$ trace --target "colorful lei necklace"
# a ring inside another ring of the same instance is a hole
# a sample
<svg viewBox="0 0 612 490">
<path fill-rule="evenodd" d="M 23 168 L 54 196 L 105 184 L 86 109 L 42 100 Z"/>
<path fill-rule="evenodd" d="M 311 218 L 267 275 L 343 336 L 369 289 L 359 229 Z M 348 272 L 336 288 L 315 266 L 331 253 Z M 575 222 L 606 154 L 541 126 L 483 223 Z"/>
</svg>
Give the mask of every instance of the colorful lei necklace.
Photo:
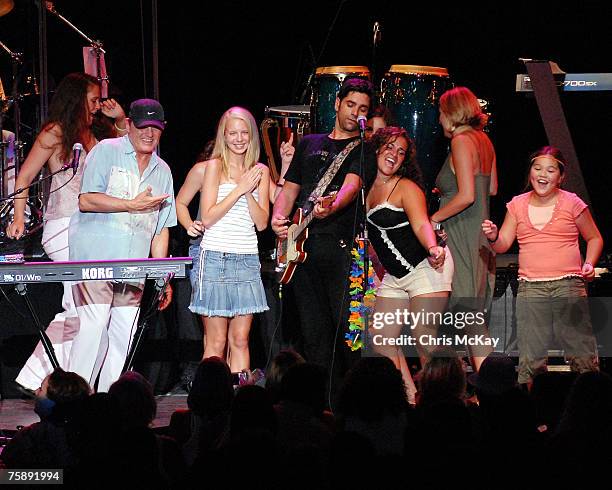
<svg viewBox="0 0 612 490">
<path fill-rule="evenodd" d="M 356 239 L 357 247 L 352 249 L 351 253 L 352 257 L 351 269 L 349 278 L 350 284 L 350 289 L 349 293 L 351 297 L 349 308 L 350 313 L 349 318 L 349 330 L 345 335 L 345 341 L 353 352 L 363 347 L 364 319 L 366 315 L 370 316 L 374 307 L 376 289 L 374 285 L 374 277 L 375 273 L 371 263 L 369 264 L 368 279 L 368 284 L 365 292 L 363 285 L 363 274 L 364 264 L 363 260 L 364 244 L 363 239 Z"/>
</svg>

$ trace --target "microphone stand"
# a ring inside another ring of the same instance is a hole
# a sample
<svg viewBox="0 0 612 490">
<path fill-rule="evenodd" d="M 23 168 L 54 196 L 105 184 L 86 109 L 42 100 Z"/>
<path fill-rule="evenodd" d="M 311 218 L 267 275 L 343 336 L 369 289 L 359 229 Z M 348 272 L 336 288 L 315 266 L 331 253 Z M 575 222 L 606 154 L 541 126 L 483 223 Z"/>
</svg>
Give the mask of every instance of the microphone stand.
<svg viewBox="0 0 612 490">
<path fill-rule="evenodd" d="M 47 10 L 71 28 L 85 40 L 86 40 L 95 52 L 96 60 L 96 77 L 102 86 L 105 84 L 108 86 L 109 82 L 108 76 L 102 78 L 101 62 L 102 56 L 107 53 L 103 48 L 103 42 L 99 40 L 94 40 L 88 36 L 57 11 L 54 4 L 50 2 L 47 2 Z"/>
<path fill-rule="evenodd" d="M 303 105 L 308 90 L 310 87 L 317 68 L 320 61 L 328 43 L 329 39 L 338 19 L 339 15 L 346 0 L 342 0 L 339 5 L 336 11 L 334 18 L 331 23 L 329 27 L 324 41 L 318 56 L 314 60 L 314 65 L 313 69 L 310 73 L 306 83 L 306 86 L 300 98 L 300 101 Z M 311 55 L 312 53 L 312 47 L 311 49 Z M 311 112 L 312 114 L 312 107 Z"/>
<path fill-rule="evenodd" d="M 363 342 L 364 348 L 367 348 L 369 333 L 369 313 L 366 306 L 365 301 L 366 294 L 369 287 L 369 271 L 370 263 L 368 249 L 369 251 L 369 238 L 367 226 L 366 190 L 365 167 L 364 157 L 365 137 L 365 132 L 360 129 L 360 136 L 361 140 L 360 149 L 360 162 L 359 166 L 360 170 L 361 186 L 360 192 L 361 196 L 362 212 L 362 230 L 363 250 L 362 254 L 363 264 L 363 295 L 362 299 L 363 307 Z"/>
<path fill-rule="evenodd" d="M 47 180 L 51 178 L 55 175 L 61 172 L 65 171 L 69 169 L 74 169 L 76 174 L 76 169 L 78 166 L 78 160 L 73 161 L 75 162 L 66 163 L 59 169 L 35 181 L 24 187 L 18 189 L 13 192 L 7 196 L 0 198 L 0 201 L 9 201 L 22 192 L 36 185 L 39 185 L 42 181 Z"/>
</svg>

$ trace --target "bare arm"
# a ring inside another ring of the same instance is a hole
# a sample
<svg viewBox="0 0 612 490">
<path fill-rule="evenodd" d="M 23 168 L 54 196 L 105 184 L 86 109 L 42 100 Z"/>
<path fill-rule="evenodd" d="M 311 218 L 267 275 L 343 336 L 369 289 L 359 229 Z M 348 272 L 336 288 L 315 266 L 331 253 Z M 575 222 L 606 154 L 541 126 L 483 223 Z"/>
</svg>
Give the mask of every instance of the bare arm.
<svg viewBox="0 0 612 490">
<path fill-rule="evenodd" d="M 603 239 L 593 218 L 588 208 L 586 208 L 576 219 L 576 224 L 581 235 L 587 244 L 585 262 L 582 269 L 583 275 L 586 279 L 592 279 L 595 275 L 594 267 L 598 261 L 603 249 Z"/>
<path fill-rule="evenodd" d="M 223 200 L 217 203 L 218 189 L 222 174 L 222 165 L 220 160 L 211 160 L 208 164 L 204 179 L 203 194 L 201 198 L 201 216 L 203 225 L 207 228 L 211 227 L 223 217 L 231 209 L 241 196 L 248 192 L 252 192 L 259 184 L 263 171 L 261 167 L 255 166 L 243 175 L 238 183 Z"/>
<path fill-rule="evenodd" d="M 411 226 L 421 245 L 427 250 L 437 245 L 437 241 L 435 233 L 431 225 L 427 212 L 427 207 L 424 192 L 414 183 L 407 179 L 403 179 L 400 183 L 401 191 L 402 206 L 409 220 Z"/>
<path fill-rule="evenodd" d="M 163 228 L 161 232 L 153 237 L 151 244 L 151 257 L 156 258 L 164 258 L 168 256 L 169 234 L 168 228 Z"/>
<path fill-rule="evenodd" d="M 457 194 L 444 206 L 432 215 L 431 219 L 437 222 L 441 222 L 459 213 L 471 205 L 474 201 L 475 190 L 474 189 L 474 156 L 476 149 L 474 145 L 466 135 L 458 135 L 451 140 L 451 146 L 452 162 L 454 167 L 458 188 Z"/>
<path fill-rule="evenodd" d="M 106 116 L 114 119 L 114 127 L 116 136 L 122 136 L 126 134 L 128 130 L 127 128 L 126 117 L 125 113 L 121 105 L 114 99 L 110 98 L 100 103 L 101 108 L 101 112 Z"/>
<path fill-rule="evenodd" d="M 122 199 L 99 192 L 92 192 L 80 194 L 79 199 L 79 208 L 81 212 L 91 212 L 110 213 L 123 212 L 136 213 L 149 211 L 158 208 L 164 200 L 168 198 L 169 194 L 164 194 L 157 196 L 151 196 L 152 187 L 148 186 L 147 189 L 138 194 L 134 199 Z"/>
<path fill-rule="evenodd" d="M 292 182 L 286 181 L 281 191 L 278 195 L 274 203 L 272 219 L 272 228 L 279 238 L 285 238 L 287 234 L 287 226 L 286 224 L 288 216 L 291 211 L 300 192 L 301 186 Z"/>
<path fill-rule="evenodd" d="M 287 142 L 283 142 L 280 146 L 281 162 L 281 170 L 277 184 L 270 177 L 270 201 L 273 205 L 276 199 L 276 198 L 281 191 L 283 184 L 284 186 L 285 181 L 284 177 L 289 168 L 295 152 L 295 148 L 293 145 L 293 133 L 291 133 L 290 138 Z"/>
<path fill-rule="evenodd" d="M 192 167 L 187 176 L 176 197 L 176 209 L 178 221 L 185 229 L 189 235 L 194 237 L 202 234 L 203 230 L 203 226 L 201 221 L 195 221 L 191 219 L 188 207 L 195 195 L 201 192 L 203 184 L 207 162 L 198 162 Z"/>
<path fill-rule="evenodd" d="M 445 260 L 445 249 L 437 244 L 437 239 L 428 216 L 425 196 L 420 187 L 408 179 L 401 179 L 400 184 L 402 206 L 408 218 L 410 224 L 417 238 L 421 244 L 427 251 L 429 261 L 432 267 L 437 268 L 443 265 Z"/>
<path fill-rule="evenodd" d="M 489 194 L 492 196 L 496 196 L 498 191 L 498 180 L 496 160 L 496 156 L 494 156 L 492 162 L 490 183 Z"/>
<path fill-rule="evenodd" d="M 357 175 L 349 172 L 346 176 L 342 186 L 339 191 L 332 205 L 328 207 L 322 207 L 318 202 L 315 206 L 313 212 L 316 218 L 323 219 L 339 211 L 351 203 L 357 196 L 361 187 L 361 178 Z"/>
<path fill-rule="evenodd" d="M 501 229 L 498 230 L 497 226 L 490 220 L 484 220 L 482 224 L 482 229 L 484 234 L 491 243 L 492 249 L 497 253 L 505 253 L 511 246 L 516 238 L 517 223 L 514 217 L 508 212 L 507 212 L 503 223 Z"/>
<path fill-rule="evenodd" d="M 47 129 L 43 129 L 36 139 L 33 146 L 26 159 L 22 165 L 15 181 L 15 190 L 18 190 L 29 185 L 47 162 L 51 158 L 53 154 L 61 150 L 61 130 L 57 124 Z M 7 236 L 18 239 L 23 235 L 25 228 L 25 210 L 27 198 L 29 194 L 28 188 L 15 196 L 14 203 L 14 216 L 13 221 L 7 228 Z"/>
<path fill-rule="evenodd" d="M 250 215 L 258 231 L 264 230 L 268 226 L 269 210 L 269 197 L 270 177 L 269 170 L 264 164 L 256 164 L 262 168 L 262 173 L 258 187 L 258 201 L 255 200 L 253 194 L 249 192 L 245 194 Z"/>
</svg>

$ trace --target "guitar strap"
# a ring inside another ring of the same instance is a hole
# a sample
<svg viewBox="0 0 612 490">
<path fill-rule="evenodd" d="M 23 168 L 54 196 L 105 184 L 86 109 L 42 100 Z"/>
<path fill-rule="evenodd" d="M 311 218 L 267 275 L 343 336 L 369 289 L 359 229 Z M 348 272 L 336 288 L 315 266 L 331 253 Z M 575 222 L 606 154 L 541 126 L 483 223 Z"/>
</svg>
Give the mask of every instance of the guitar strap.
<svg viewBox="0 0 612 490">
<path fill-rule="evenodd" d="M 317 199 L 323 195 L 326 189 L 337 173 L 342 164 L 351 151 L 361 143 L 361 139 L 356 139 L 348 144 L 335 158 L 325 173 L 309 196 L 307 201 L 311 203 L 315 203 Z"/>
</svg>

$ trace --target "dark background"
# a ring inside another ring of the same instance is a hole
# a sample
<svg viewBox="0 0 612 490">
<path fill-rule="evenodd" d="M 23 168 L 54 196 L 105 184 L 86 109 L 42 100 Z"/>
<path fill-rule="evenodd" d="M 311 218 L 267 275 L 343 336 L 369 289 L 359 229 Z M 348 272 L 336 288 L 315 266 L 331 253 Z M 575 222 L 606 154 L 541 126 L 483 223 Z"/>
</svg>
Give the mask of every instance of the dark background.
<svg viewBox="0 0 612 490">
<path fill-rule="evenodd" d="M 533 97 L 515 93 L 515 74 L 526 72 L 519 58 L 550 59 L 568 73 L 612 73 L 610 2 L 572 2 L 570 6 L 556 2 L 516 1 L 500 4 L 467 2 L 445 6 L 441 2 L 345 1 L 246 1 L 224 0 L 214 4 L 158 0 L 160 97 L 169 123 L 162 139 L 161 154 L 173 169 L 176 191 L 207 140 L 213 137 L 219 116 L 232 105 L 241 105 L 252 111 L 259 123 L 265 116 L 265 107 L 298 103 L 310 73 L 318 66 L 341 65 L 368 65 L 377 83 L 392 63 L 447 67 L 454 84 L 469 86 L 478 96 L 491 102 L 493 115 L 492 136 L 497 152 L 500 179 L 499 196 L 491 200 L 493 219 L 502 221 L 506 202 L 522 190 L 529 153 L 548 142 Z M 133 99 L 153 96 L 153 80 L 150 0 L 109 0 L 102 2 L 59 0 L 54 3 L 58 11 L 91 37 L 104 41 L 108 72 L 116 95 L 126 110 Z M 607 201 L 612 193 L 609 174 L 612 92 L 563 93 L 562 101 L 598 223 L 607 243 L 612 237 L 612 218 Z M 0 19 L 0 38 L 11 50 L 25 52 L 23 74 L 38 74 L 38 24 L 35 0 L 15 0 L 16 8 Z M 82 70 L 82 38 L 54 16 L 47 15 L 48 65 L 51 86 L 68 73 Z M 30 145 L 37 132 L 37 96 L 27 96 L 22 104 L 24 122 L 23 139 Z M 0 74 L 6 90 L 10 92 L 11 66 L 9 55 L 0 50 Z M 373 61 L 372 26 L 376 20 L 382 25 L 382 42 Z M 14 318 L 15 311 L 4 303 L 5 318 Z M 17 346 L 2 349 L 2 358 Z M 11 111 L 5 124 L 11 130 Z"/>
<path fill-rule="evenodd" d="M 158 5 L 159 33 L 159 97 L 165 108 L 169 125 L 162 139 L 161 152 L 173 169 L 177 189 L 204 143 L 214 135 L 216 122 L 224 110 L 233 105 L 241 105 L 251 110 L 259 122 L 265 117 L 265 107 L 297 103 L 312 67 L 334 65 L 367 65 L 378 81 L 391 64 L 408 64 L 446 67 L 454 83 L 470 87 L 480 97 L 490 101 L 493 112 L 492 136 L 497 150 L 501 190 L 492 203 L 494 219 L 502 220 L 506 201 L 522 190 L 528 153 L 547 143 L 534 98 L 515 92 L 515 74 L 525 72 L 519 57 L 555 60 L 567 73 L 612 72 L 610 14 L 609 2 L 573 2 L 567 5 L 556 2 L 513 1 L 501 4 L 472 2 L 443 6 L 442 2 L 344 1 L 221 1 L 214 4 L 159 0 Z M 56 10 L 93 38 L 104 40 L 109 75 L 125 109 L 134 98 L 152 95 L 151 2 L 145 0 L 93 2 L 55 1 Z M 608 242 L 612 226 L 606 208 L 611 189 L 607 173 L 610 156 L 609 145 L 611 92 L 564 93 L 562 101 L 598 222 Z M 26 52 L 26 68 L 36 74 L 37 15 L 33 0 L 16 0 L 16 9 L 0 19 L 0 39 L 13 50 Z M 48 66 L 52 85 L 70 71 L 82 71 L 81 38 L 52 15 L 48 16 Z M 373 64 L 372 27 L 376 20 L 382 25 L 382 41 Z M 10 59 L 0 52 L 0 74 L 8 91 L 10 84 Z M 26 113 L 35 104 L 26 101 Z"/>
</svg>

